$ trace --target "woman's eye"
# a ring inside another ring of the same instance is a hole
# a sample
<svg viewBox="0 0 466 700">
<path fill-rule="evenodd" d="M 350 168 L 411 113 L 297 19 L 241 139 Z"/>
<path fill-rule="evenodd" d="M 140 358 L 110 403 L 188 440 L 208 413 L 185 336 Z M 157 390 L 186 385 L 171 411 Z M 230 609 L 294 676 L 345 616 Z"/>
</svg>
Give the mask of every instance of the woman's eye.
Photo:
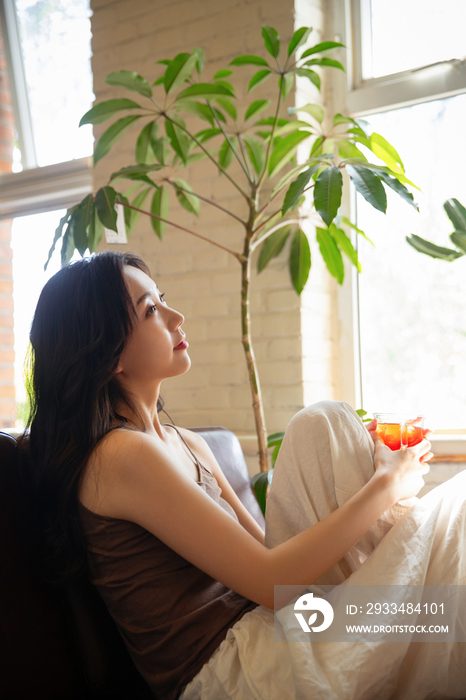
<svg viewBox="0 0 466 700">
<path fill-rule="evenodd" d="M 150 305 L 147 310 L 146 315 L 148 315 L 152 314 L 156 312 L 156 305 Z"/>
<path fill-rule="evenodd" d="M 163 303 L 167 303 L 164 301 L 165 293 L 166 292 L 164 292 L 160 294 L 160 299 Z"/>
</svg>

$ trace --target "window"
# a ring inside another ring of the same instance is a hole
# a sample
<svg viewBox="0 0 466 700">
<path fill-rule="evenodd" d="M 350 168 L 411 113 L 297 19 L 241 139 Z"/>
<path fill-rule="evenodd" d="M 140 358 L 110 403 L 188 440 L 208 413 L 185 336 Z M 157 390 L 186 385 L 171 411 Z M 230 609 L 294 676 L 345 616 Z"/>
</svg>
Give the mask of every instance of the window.
<svg viewBox="0 0 466 700">
<path fill-rule="evenodd" d="M 359 196 L 347 204 L 363 230 L 374 240 L 375 248 L 362 239 L 358 242 L 363 271 L 357 280 L 354 273 L 340 295 L 340 314 L 343 340 L 352 352 L 347 352 L 341 368 L 343 398 L 368 410 L 412 410 L 427 413 L 430 423 L 438 430 L 466 433 L 466 331 L 463 284 L 466 271 L 463 258 L 451 264 L 431 259 L 416 252 L 405 242 L 405 236 L 413 233 L 445 245 L 452 226 L 443 211 L 443 202 L 453 196 L 466 204 L 466 187 L 462 170 L 466 149 L 461 129 L 466 115 L 466 41 L 457 28 L 466 18 L 466 6 L 460 1 L 407 0 L 387 3 L 382 0 L 356 0 L 347 4 L 336 0 L 334 7 L 334 31 L 350 49 L 347 53 L 347 83 L 333 86 L 337 98 L 335 109 L 366 120 L 370 129 L 381 133 L 396 146 L 403 158 L 407 174 L 423 191 L 414 195 L 420 206 L 420 214 L 389 193 L 387 215 L 375 212 Z"/>
<path fill-rule="evenodd" d="M 92 190 L 92 127 L 78 128 L 80 118 L 90 107 L 93 100 L 90 64 L 90 17 L 89 0 L 3 0 L 0 4 L 0 30 L 4 45 L 3 57 L 6 61 L 7 71 L 0 65 L 3 89 L 0 93 L 0 116 L 2 123 L 10 125 L 11 143 L 3 144 L 0 154 L 0 256 L 2 265 L 0 299 L 0 429 L 21 429 L 23 425 L 25 394 L 22 368 L 31 320 L 39 292 L 46 280 L 59 266 L 58 256 L 54 256 L 45 275 L 43 269 L 52 237 L 63 209 L 75 203 Z"/>
</svg>

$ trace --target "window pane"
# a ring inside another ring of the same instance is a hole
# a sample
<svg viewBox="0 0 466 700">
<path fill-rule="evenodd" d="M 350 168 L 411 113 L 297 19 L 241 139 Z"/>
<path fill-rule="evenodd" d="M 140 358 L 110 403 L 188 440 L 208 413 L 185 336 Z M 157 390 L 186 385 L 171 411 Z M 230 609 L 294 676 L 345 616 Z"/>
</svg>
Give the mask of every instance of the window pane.
<svg viewBox="0 0 466 700">
<path fill-rule="evenodd" d="M 420 206 L 420 214 L 394 194 L 388 193 L 387 216 L 375 211 L 358 196 L 358 223 L 375 244 L 374 248 L 364 240 L 359 241 L 362 272 L 359 278 L 364 409 L 372 411 L 408 410 L 427 414 L 435 428 L 466 428 L 466 324 L 465 301 L 466 256 L 452 263 L 432 259 L 415 251 L 405 242 L 405 236 L 414 233 L 439 244 L 449 246 L 449 235 L 453 228 L 443 209 L 443 202 L 453 196 L 466 205 L 466 188 L 463 165 L 466 160 L 466 141 L 462 136 L 466 111 L 466 94 L 450 98 L 372 116 L 367 119 L 374 130 L 383 134 L 397 149 L 403 159 L 408 177 L 423 190 L 414 195 Z"/>
<path fill-rule="evenodd" d="M 462 0 L 394 0 L 370 0 L 366 7 L 370 6 L 371 16 L 369 23 L 372 39 L 372 66 L 364 66 L 364 78 L 378 77 L 454 58 L 463 59 L 466 55 L 466 41 L 464 29 L 466 18 L 466 3 Z"/>
<path fill-rule="evenodd" d="M 13 270 L 14 326 L 15 348 L 15 387 L 18 412 L 17 428 L 22 429 L 25 415 L 26 397 L 23 372 L 24 362 L 29 342 L 29 332 L 34 312 L 41 289 L 49 278 L 60 269 L 60 244 L 56 249 L 46 271 L 43 269 L 53 237 L 53 233 L 60 219 L 65 214 L 62 210 L 15 218 L 12 227 Z"/>
<path fill-rule="evenodd" d="M 89 0 L 16 0 L 16 4 L 30 105 L 37 159 L 40 166 L 48 165 L 86 156 L 92 153 L 92 127 L 88 125 L 78 128 L 80 117 L 91 107 L 93 99 L 90 60 L 90 19 Z"/>
</svg>

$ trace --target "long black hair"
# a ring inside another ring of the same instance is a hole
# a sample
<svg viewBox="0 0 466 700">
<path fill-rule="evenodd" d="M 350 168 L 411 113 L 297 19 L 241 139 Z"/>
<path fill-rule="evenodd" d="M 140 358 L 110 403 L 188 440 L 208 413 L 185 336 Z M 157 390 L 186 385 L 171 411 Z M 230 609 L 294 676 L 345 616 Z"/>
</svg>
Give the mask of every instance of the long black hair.
<svg viewBox="0 0 466 700">
<path fill-rule="evenodd" d="M 20 442 L 20 453 L 26 456 L 28 479 L 43 544 L 44 576 L 57 583 L 67 581 L 86 572 L 86 558 L 84 540 L 78 512 L 78 490 L 80 478 L 91 453 L 102 438 L 116 423 L 127 423 L 126 418 L 117 412 L 117 405 L 126 405 L 137 415 L 136 405 L 114 377 L 120 355 L 131 332 L 136 313 L 124 280 L 123 267 L 129 265 L 150 274 L 147 265 L 137 255 L 106 252 L 70 264 L 59 271 L 44 286 L 37 305 L 30 333 L 30 415 L 25 433 Z M 159 400 L 158 411 L 164 407 Z"/>
</svg>

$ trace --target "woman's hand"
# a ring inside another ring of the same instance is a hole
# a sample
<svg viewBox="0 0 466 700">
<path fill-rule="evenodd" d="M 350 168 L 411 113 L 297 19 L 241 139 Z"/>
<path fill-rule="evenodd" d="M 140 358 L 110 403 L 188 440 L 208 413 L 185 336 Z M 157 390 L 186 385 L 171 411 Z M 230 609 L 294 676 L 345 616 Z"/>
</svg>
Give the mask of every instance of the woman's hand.
<svg viewBox="0 0 466 700">
<path fill-rule="evenodd" d="M 434 456 L 430 451 L 431 444 L 424 436 L 432 431 L 425 430 L 423 441 L 414 446 L 393 451 L 385 445 L 375 430 L 377 423 L 373 420 L 367 427 L 375 445 L 374 462 L 376 473 L 379 477 L 387 479 L 389 488 L 392 494 L 393 503 L 416 496 L 424 485 L 423 477 L 431 468 L 425 463 Z"/>
</svg>

